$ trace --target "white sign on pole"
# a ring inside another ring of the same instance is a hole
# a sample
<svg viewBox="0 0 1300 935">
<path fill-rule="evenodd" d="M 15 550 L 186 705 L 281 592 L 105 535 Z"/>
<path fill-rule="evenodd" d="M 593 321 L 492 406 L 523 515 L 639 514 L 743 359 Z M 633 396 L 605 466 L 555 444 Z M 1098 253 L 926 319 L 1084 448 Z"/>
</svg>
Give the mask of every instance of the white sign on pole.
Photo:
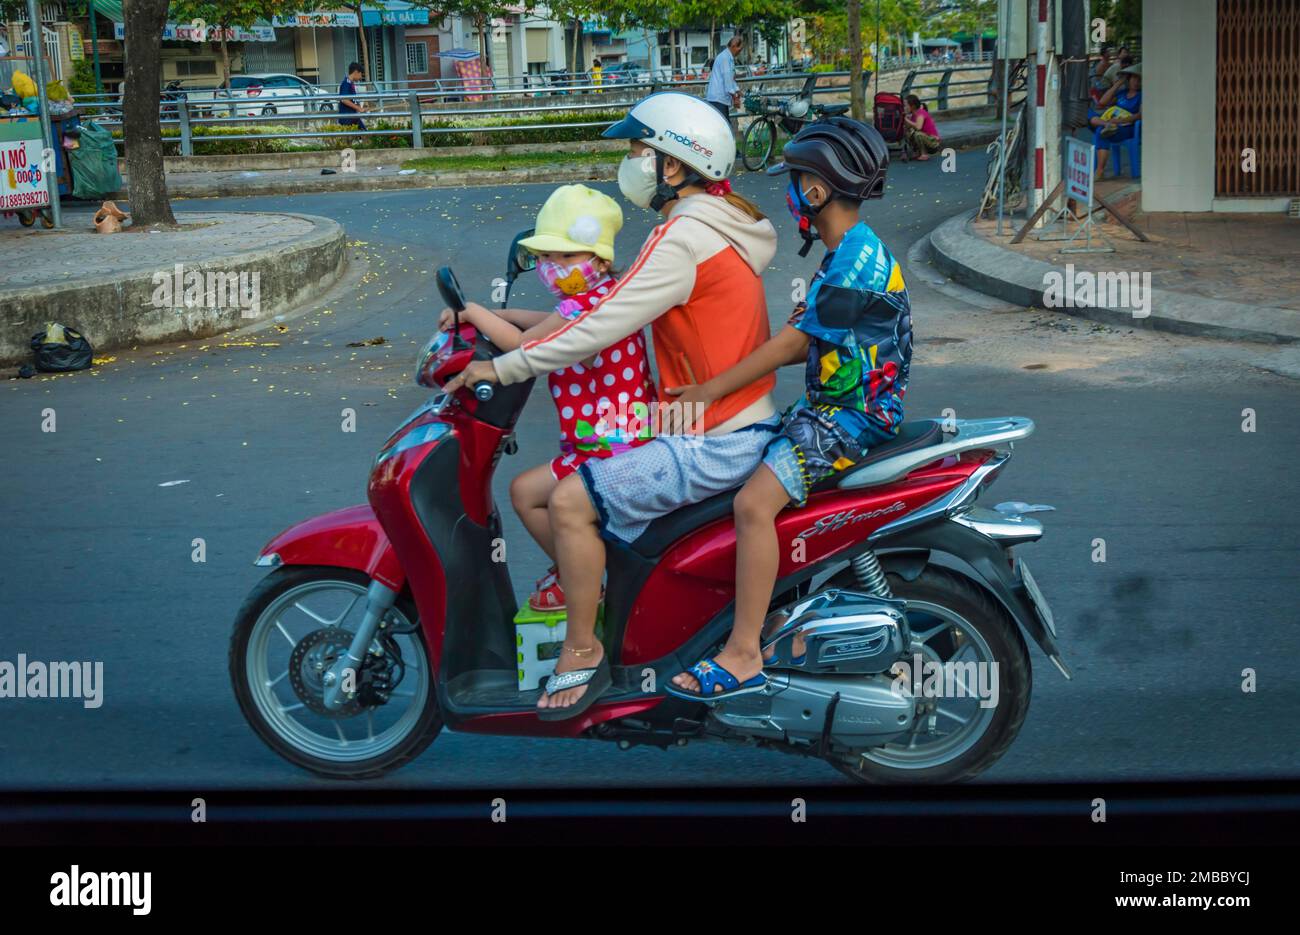
<svg viewBox="0 0 1300 935">
<path fill-rule="evenodd" d="M 1080 201 L 1085 208 L 1091 205 L 1093 188 L 1094 145 L 1090 142 L 1085 142 L 1074 137 L 1066 137 L 1066 197 Z"/>
<path fill-rule="evenodd" d="M 0 140 L 0 209 L 8 210 L 49 206 L 50 201 L 44 170 L 42 166 L 42 145 L 39 139 L 29 140 Z"/>
</svg>

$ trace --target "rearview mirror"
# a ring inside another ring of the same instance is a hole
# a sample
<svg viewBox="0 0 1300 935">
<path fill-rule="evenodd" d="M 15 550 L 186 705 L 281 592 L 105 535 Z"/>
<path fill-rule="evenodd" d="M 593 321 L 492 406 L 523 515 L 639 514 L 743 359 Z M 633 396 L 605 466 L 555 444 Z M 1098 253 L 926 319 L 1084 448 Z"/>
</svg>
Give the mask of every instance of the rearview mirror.
<svg viewBox="0 0 1300 935">
<path fill-rule="evenodd" d="M 444 266 L 438 269 L 436 273 L 437 287 L 446 305 L 458 313 L 465 309 L 466 303 L 463 291 L 450 267 Z"/>
<path fill-rule="evenodd" d="M 521 272 L 529 271 L 536 268 L 536 255 L 521 245 L 521 241 L 533 235 L 535 230 L 531 228 L 517 233 L 511 242 L 507 262 L 507 279 L 512 282 Z"/>
</svg>

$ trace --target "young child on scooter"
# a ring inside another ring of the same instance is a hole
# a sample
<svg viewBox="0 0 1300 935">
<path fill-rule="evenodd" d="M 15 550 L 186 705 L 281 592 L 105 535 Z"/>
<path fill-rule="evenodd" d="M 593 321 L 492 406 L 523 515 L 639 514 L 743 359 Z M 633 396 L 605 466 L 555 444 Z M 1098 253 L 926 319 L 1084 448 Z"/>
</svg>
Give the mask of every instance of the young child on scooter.
<svg viewBox="0 0 1300 935">
<path fill-rule="evenodd" d="M 590 458 L 608 458 L 650 440 L 651 410 L 656 398 L 644 336 L 640 330 L 586 360 L 551 373 L 547 383 L 560 420 L 560 455 L 524 472 L 512 481 L 510 492 L 513 505 L 529 533 L 551 559 L 555 558 L 547 504 L 554 486 Z M 525 342 L 544 337 L 593 310 L 614 285 L 614 240 L 623 223 L 622 210 L 613 198 L 576 183 L 559 188 L 550 195 L 537 216 L 533 235 L 520 243 L 537 257 L 539 278 L 559 300 L 553 312 L 489 309 L 471 302 L 459 316 L 503 350 L 513 350 Z M 554 564 L 529 596 L 530 608 L 544 612 L 565 610 L 565 600 Z M 441 326 L 451 328 L 451 311 L 444 311 Z"/>
<path fill-rule="evenodd" d="M 683 401 L 706 404 L 787 364 L 806 361 L 806 395 L 785 413 L 779 433 L 769 442 L 760 465 L 736 497 L 734 507 L 737 541 L 735 623 L 723 651 L 673 678 L 667 692 L 696 700 L 714 701 L 761 690 L 767 682 L 762 667 L 782 661 L 761 655 L 761 638 L 780 563 L 775 518 L 787 504 L 804 505 L 813 486 L 857 463 L 869 450 L 893 438 L 901 425 L 911 354 L 910 302 L 898 262 L 859 216 L 862 200 L 883 195 L 888 159 L 887 145 L 875 129 L 847 118 L 838 117 L 806 127 L 784 149 L 784 161 L 768 174 L 790 173 L 787 200 L 804 242 L 803 256 L 818 235 L 828 250 L 808 289 L 806 301 L 796 307 L 786 327 L 747 358 L 702 385 L 668 390 Z M 796 641 L 790 662 L 801 662 L 802 647 Z"/>
</svg>

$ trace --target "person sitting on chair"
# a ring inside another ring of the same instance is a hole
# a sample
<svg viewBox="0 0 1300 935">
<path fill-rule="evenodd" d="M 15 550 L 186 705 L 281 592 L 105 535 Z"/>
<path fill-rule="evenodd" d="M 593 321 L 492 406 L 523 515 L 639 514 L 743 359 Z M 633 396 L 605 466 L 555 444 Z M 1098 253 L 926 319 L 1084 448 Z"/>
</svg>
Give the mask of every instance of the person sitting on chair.
<svg viewBox="0 0 1300 935">
<path fill-rule="evenodd" d="M 1090 113 L 1090 123 L 1093 128 L 1093 142 L 1096 149 L 1096 178 L 1101 179 L 1109 157 L 1110 145 L 1128 141 L 1134 136 L 1136 123 L 1141 119 L 1142 94 L 1141 89 L 1141 63 L 1120 70 L 1113 87 L 1104 94 Z"/>
</svg>

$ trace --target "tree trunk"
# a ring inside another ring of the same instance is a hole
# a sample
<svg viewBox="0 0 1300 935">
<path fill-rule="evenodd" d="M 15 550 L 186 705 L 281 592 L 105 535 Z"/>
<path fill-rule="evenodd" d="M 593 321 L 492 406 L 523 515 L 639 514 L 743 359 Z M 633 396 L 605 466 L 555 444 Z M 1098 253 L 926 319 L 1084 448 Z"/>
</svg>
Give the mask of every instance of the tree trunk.
<svg viewBox="0 0 1300 935">
<path fill-rule="evenodd" d="M 486 16 L 478 18 L 477 24 L 479 28 L 483 49 L 482 58 L 487 70 L 492 70 L 492 38 L 490 34 L 490 22 Z"/>
<path fill-rule="evenodd" d="M 123 130 L 133 226 L 161 225 L 172 226 L 176 224 L 167 193 L 160 123 L 160 103 L 161 39 L 167 20 L 168 0 L 124 0 L 125 36 L 124 81 L 128 89 L 123 101 Z"/>
<path fill-rule="evenodd" d="M 575 76 L 579 70 L 578 65 L 580 58 L 582 30 L 582 20 L 575 17 L 573 39 L 573 46 L 572 61 L 570 71 L 571 76 Z"/>
<path fill-rule="evenodd" d="M 225 26 L 220 27 L 220 45 L 222 56 L 223 82 L 229 93 L 230 85 L 231 71 L 228 44 L 226 36 Z"/>
<path fill-rule="evenodd" d="M 375 79 L 370 70 L 368 50 L 368 43 L 364 25 L 358 25 L 358 32 L 360 63 L 362 66 L 364 78 L 370 80 Z"/>
<path fill-rule="evenodd" d="M 863 78 L 863 50 L 861 30 L 861 0 L 847 0 L 847 24 L 850 61 L 850 91 L 851 113 L 853 119 L 863 121 L 865 113 L 865 92 Z"/>
</svg>

